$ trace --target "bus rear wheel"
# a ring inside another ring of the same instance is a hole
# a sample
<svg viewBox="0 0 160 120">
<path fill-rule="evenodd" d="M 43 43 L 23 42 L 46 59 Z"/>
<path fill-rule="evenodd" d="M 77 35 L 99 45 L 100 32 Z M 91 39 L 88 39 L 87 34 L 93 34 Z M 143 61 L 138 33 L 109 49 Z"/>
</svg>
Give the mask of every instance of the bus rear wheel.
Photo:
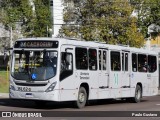
<svg viewBox="0 0 160 120">
<path fill-rule="evenodd" d="M 139 84 L 138 86 L 137 84 L 135 92 L 135 97 L 133 98 L 132 99 L 133 102 L 136 103 L 140 102 L 142 97 L 142 89 Z"/>
<path fill-rule="evenodd" d="M 80 109 L 81 108 L 85 107 L 87 99 L 87 93 L 85 88 L 84 87 L 80 87 L 78 94 L 78 98 L 76 102 L 75 101 L 75 106 Z"/>
</svg>

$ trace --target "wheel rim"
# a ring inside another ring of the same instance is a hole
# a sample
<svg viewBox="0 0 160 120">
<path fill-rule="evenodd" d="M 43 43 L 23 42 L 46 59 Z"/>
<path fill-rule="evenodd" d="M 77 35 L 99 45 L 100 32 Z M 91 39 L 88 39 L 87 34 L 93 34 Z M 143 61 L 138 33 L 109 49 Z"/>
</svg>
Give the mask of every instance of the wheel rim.
<svg viewBox="0 0 160 120">
<path fill-rule="evenodd" d="M 139 100 L 141 96 L 141 91 L 138 89 L 136 93 L 136 97 L 138 101 Z"/>
<path fill-rule="evenodd" d="M 80 93 L 79 96 L 79 102 L 82 103 L 85 101 L 85 94 L 84 93 Z"/>
</svg>

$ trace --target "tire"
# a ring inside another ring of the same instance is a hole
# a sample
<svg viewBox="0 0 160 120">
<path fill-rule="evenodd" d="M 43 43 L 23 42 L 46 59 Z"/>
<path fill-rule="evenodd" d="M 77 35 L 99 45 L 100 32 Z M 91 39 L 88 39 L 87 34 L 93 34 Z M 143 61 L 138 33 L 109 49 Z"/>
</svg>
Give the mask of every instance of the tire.
<svg viewBox="0 0 160 120">
<path fill-rule="evenodd" d="M 84 87 L 80 87 L 78 94 L 78 98 L 76 102 L 75 103 L 75 107 L 81 109 L 81 108 L 85 107 L 87 99 L 87 93 L 85 88 Z"/>
<path fill-rule="evenodd" d="M 137 103 L 141 101 L 142 95 L 142 87 L 141 89 L 140 85 L 138 85 L 136 86 L 135 95 L 133 99 L 132 97 L 132 102 Z"/>
</svg>

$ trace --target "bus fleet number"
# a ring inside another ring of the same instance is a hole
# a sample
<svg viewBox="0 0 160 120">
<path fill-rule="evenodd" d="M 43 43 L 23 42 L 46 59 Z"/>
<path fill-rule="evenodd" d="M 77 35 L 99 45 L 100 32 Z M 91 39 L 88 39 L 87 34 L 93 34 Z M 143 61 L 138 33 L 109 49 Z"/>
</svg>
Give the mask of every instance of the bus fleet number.
<svg viewBox="0 0 160 120">
<path fill-rule="evenodd" d="M 18 91 L 29 92 L 31 91 L 31 88 L 27 87 L 18 87 Z"/>
</svg>

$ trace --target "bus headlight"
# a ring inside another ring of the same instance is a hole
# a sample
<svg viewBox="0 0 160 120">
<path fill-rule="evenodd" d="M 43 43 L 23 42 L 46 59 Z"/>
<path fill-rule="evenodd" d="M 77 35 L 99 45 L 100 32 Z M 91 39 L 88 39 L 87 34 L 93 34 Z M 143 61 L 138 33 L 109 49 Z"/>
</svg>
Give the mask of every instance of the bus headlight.
<svg viewBox="0 0 160 120">
<path fill-rule="evenodd" d="M 14 90 L 16 90 L 14 86 L 12 85 L 10 85 L 10 90 L 16 91 Z"/>
<path fill-rule="evenodd" d="M 47 88 L 45 92 L 49 92 L 54 90 L 53 89 L 55 88 L 57 82 L 52 83 L 48 88 Z"/>
</svg>

